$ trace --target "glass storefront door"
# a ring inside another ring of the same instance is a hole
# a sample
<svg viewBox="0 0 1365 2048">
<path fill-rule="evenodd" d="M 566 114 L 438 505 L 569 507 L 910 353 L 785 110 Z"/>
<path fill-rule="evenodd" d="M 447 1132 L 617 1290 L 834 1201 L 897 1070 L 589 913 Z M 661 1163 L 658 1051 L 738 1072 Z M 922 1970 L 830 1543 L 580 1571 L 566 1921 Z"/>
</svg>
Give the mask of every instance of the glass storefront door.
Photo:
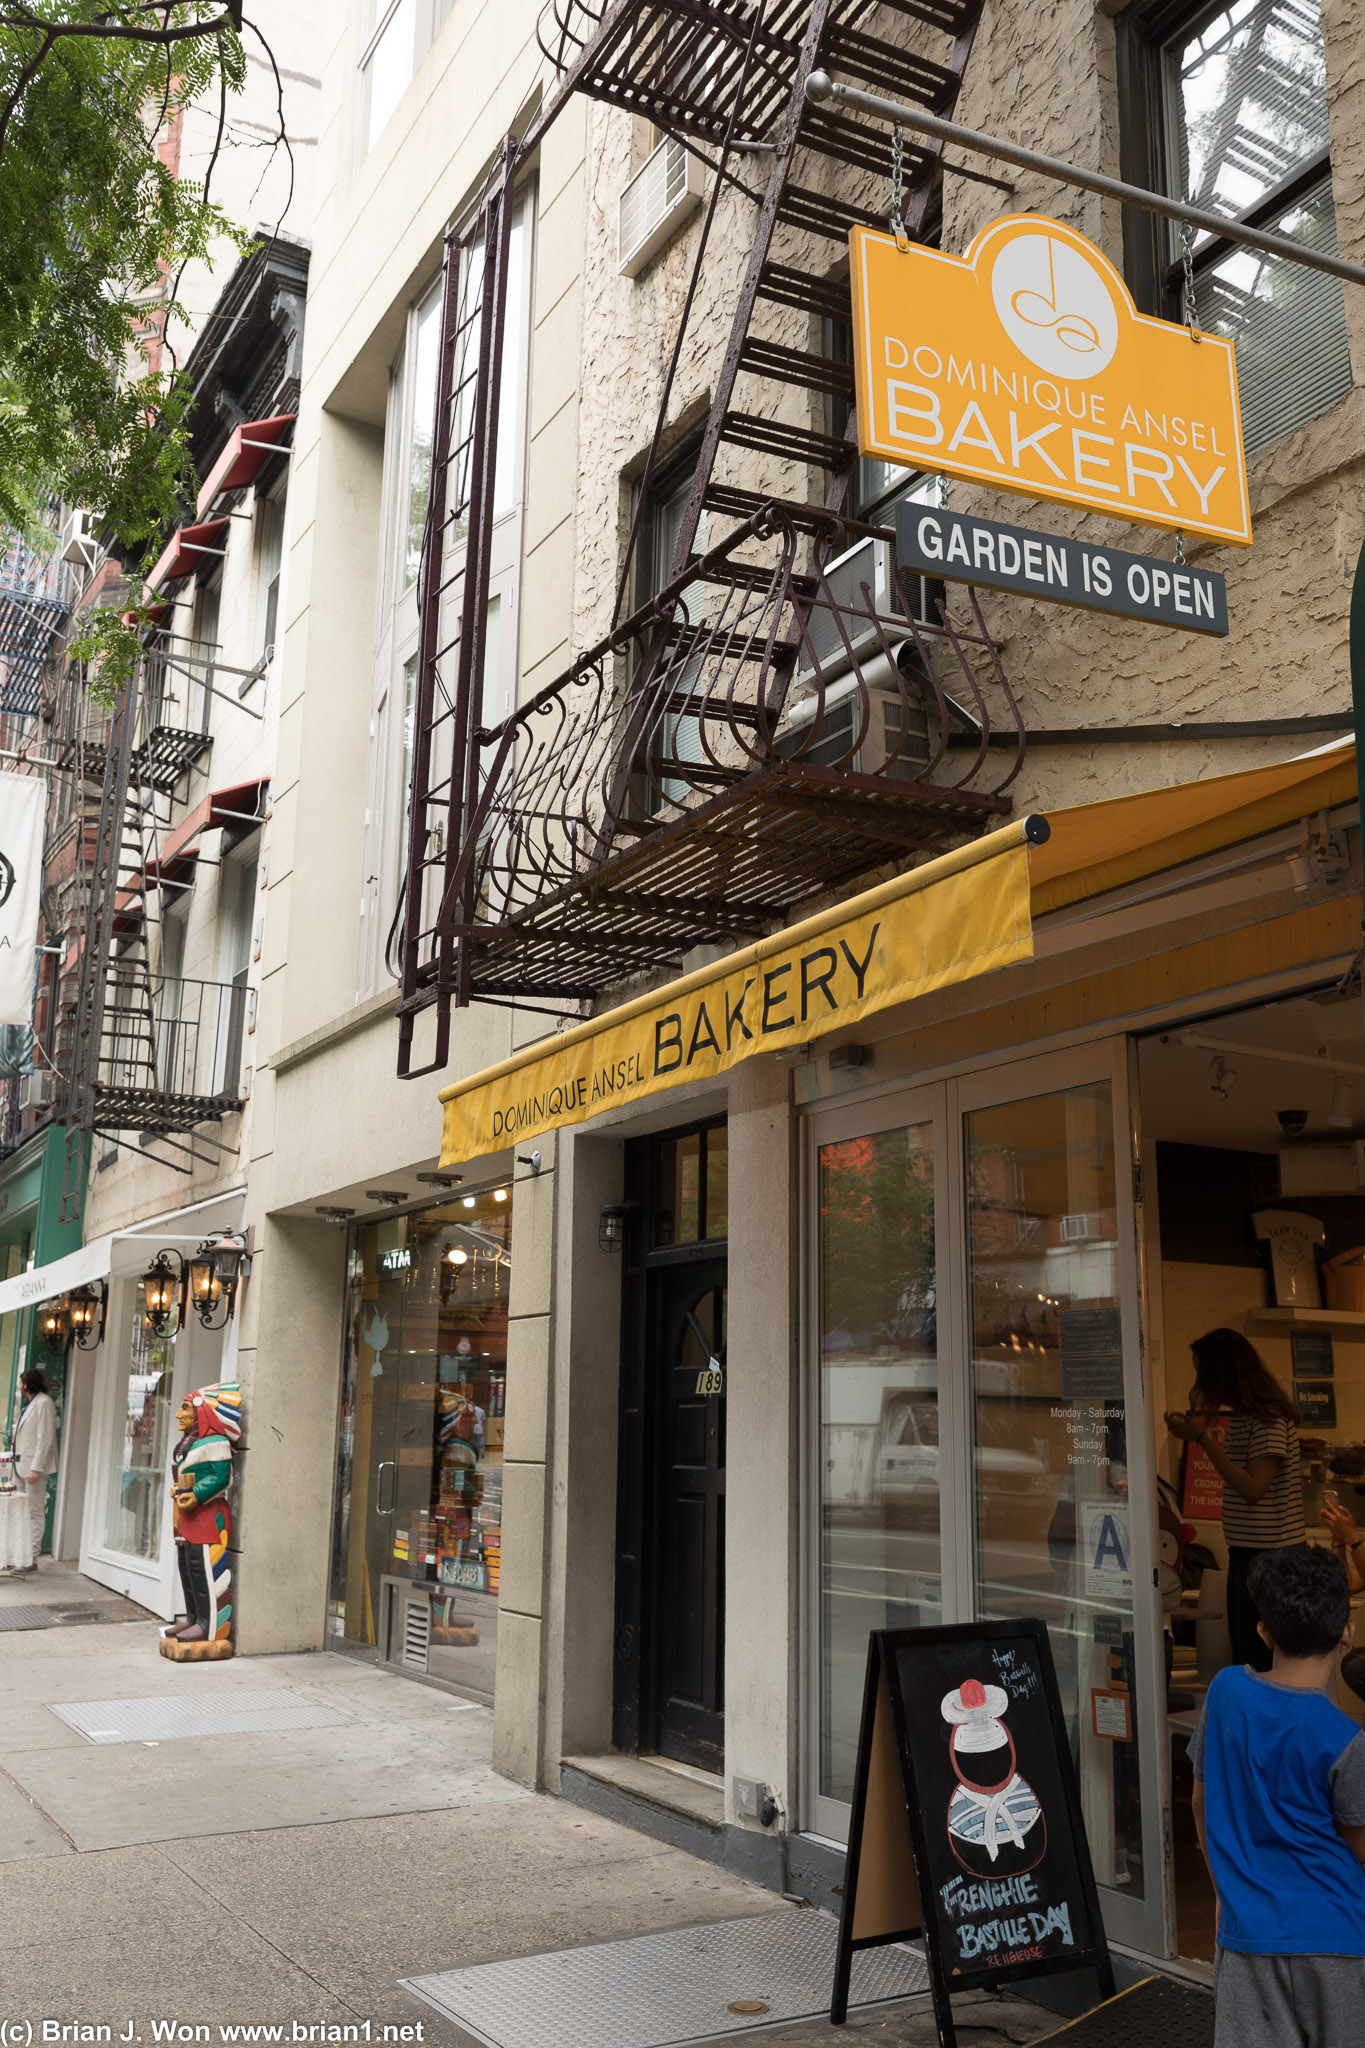
<svg viewBox="0 0 1365 2048">
<path fill-rule="evenodd" d="M 113 1350 L 113 1402 L 100 1539 L 104 1550 L 153 1564 L 161 1557 L 164 1522 L 169 1512 L 168 1469 L 170 1451 L 178 1436 L 174 1420 L 178 1397 L 173 1391 L 177 1335 L 174 1325 L 161 1336 L 152 1331 L 143 1312 L 139 1289 L 130 1283 L 123 1286 L 122 1340 Z"/>
<path fill-rule="evenodd" d="M 1049 1628 L 1110 1934 L 1154 1954 L 1164 1950 L 1160 1816 L 1169 1774 L 1156 1674 L 1161 1626 L 1152 1590 L 1155 1502 L 1141 1388 L 1136 1249 L 1126 1130 L 1126 1052 L 1120 1041 L 1049 1060 L 1028 1061 L 814 1118 L 812 1187 L 819 1282 L 813 1317 L 818 1348 L 818 1555 L 813 1557 L 814 1735 L 808 1810 L 820 1833 L 844 1833 L 869 1630 L 939 1622 L 1040 1615 Z"/>
<path fill-rule="evenodd" d="M 383 1660 L 493 1696 L 496 1659 L 512 1191 L 508 1185 L 354 1229 L 349 1253 L 346 1340 L 329 1626 L 334 1636 L 377 1649 Z"/>
</svg>

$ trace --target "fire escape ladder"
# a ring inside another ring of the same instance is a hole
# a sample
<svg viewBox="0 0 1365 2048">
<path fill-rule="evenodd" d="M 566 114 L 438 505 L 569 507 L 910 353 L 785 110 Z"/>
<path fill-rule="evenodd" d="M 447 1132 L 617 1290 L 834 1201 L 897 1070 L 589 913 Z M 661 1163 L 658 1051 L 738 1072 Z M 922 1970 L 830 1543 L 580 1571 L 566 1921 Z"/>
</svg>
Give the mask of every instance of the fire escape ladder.
<svg viewBox="0 0 1365 2048">
<path fill-rule="evenodd" d="M 473 814 L 478 795 L 479 751 L 473 736 L 481 715 L 496 484 L 496 456 L 518 145 L 509 135 L 489 176 L 483 199 L 463 233 L 447 233 L 443 270 L 434 439 L 420 574 L 418 663 L 414 709 L 414 752 L 405 872 L 390 948 L 406 993 L 424 973 L 419 951 L 431 870 L 451 876 L 451 856 L 463 844 L 465 823 Z M 436 958 L 424 968 L 444 982 L 453 975 L 461 1004 L 469 1000 L 467 959 L 448 934 L 449 905 L 443 902 Z M 448 1053 L 448 1011 L 441 1004 L 434 1059 L 425 1067 L 412 1066 L 414 1013 L 400 1008 L 400 1074 L 408 1078 L 445 1064 Z M 445 624 L 447 601 L 459 584 L 459 631 L 452 643 Z M 474 913 L 468 902 L 458 912 L 466 922 Z M 453 691 L 444 677 L 454 661 Z M 432 810 L 443 814 L 434 832 Z"/>
<path fill-rule="evenodd" d="M 987 828 L 1010 807 L 1003 792 L 1022 759 L 1022 719 L 973 593 L 970 626 L 950 617 L 926 585 L 895 572 L 892 534 L 851 520 L 842 509 L 857 465 L 845 250 L 852 225 L 886 225 L 891 151 L 886 133 L 840 108 L 806 102 L 805 81 L 819 67 L 953 114 L 983 0 L 547 0 L 538 37 L 561 82 L 528 136 L 504 147 L 468 225 L 447 237 L 432 475 L 419 593 L 420 636 L 406 877 L 389 960 L 401 980 L 399 1073 L 410 1077 L 447 1063 L 450 1007 L 485 1000 L 557 1013 L 671 965 L 698 943 L 731 943 L 779 925 L 815 895 Z M 707 338 L 691 332 L 705 282 L 729 270 L 733 247 L 712 244 L 719 197 L 746 193 L 755 210 L 665 588 L 625 617 L 640 518 L 631 533 L 607 636 L 492 730 L 481 725 L 499 382 L 514 178 L 573 92 L 647 120 L 700 157 L 712 181 L 637 492 L 643 507 L 674 428 L 677 366 Z M 937 189 L 941 151 L 907 142 L 903 214 L 910 234 L 924 235 Z M 415 1064 L 416 1017 L 435 1006 L 435 1041 Z M 998 776 L 1002 716 L 1016 756 Z"/>
</svg>

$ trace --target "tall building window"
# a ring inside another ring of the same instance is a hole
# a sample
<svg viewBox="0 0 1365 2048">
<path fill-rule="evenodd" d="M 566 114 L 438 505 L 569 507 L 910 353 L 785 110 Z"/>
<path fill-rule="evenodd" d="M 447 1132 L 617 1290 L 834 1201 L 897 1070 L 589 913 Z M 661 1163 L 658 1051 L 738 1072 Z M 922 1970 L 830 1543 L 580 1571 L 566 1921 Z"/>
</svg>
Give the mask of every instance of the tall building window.
<svg viewBox="0 0 1365 2048">
<path fill-rule="evenodd" d="M 367 0 L 364 18 L 365 36 L 360 59 L 360 154 L 366 154 L 380 137 L 428 48 L 455 7 L 455 0 Z"/>
<path fill-rule="evenodd" d="M 262 498 L 257 505 L 255 659 L 269 659 L 273 654 L 279 630 L 278 608 L 282 561 L 282 544 L 284 520 L 284 500 L 280 498 Z"/>
<path fill-rule="evenodd" d="M 414 749 L 419 620 L 418 585 L 426 527 L 436 422 L 441 290 L 439 281 L 409 308 L 403 341 L 391 373 L 385 452 L 385 518 L 371 726 L 371 749 L 357 995 L 366 994 L 386 980 L 385 947 L 406 863 L 410 781 Z M 507 290 L 481 721 L 487 727 L 507 716 L 515 702 L 527 436 L 534 205 L 529 194 L 522 194 L 513 217 Z M 454 632 L 460 611 L 458 541 L 453 549 L 447 535 L 442 631 Z M 476 243 L 466 258 L 471 270 L 463 290 L 477 294 L 483 249 Z M 459 418 L 452 424 L 452 445 L 459 447 L 464 424 Z M 447 488 L 447 512 L 457 489 L 452 476 Z"/>
<path fill-rule="evenodd" d="M 1128 174 L 1205 209 L 1329 252 L 1337 252 L 1329 141 L 1325 56 L 1318 0 L 1223 0 L 1216 7 L 1148 7 L 1125 16 L 1118 45 Z M 1201 231 L 1193 243 L 1195 298 L 1200 326 L 1235 343 L 1245 445 L 1251 453 L 1316 415 L 1351 388 L 1343 287 L 1335 278 Z M 1173 319 L 1182 317 L 1183 261 L 1175 224 L 1130 216 L 1127 226 L 1129 268 L 1138 297 Z"/>
</svg>

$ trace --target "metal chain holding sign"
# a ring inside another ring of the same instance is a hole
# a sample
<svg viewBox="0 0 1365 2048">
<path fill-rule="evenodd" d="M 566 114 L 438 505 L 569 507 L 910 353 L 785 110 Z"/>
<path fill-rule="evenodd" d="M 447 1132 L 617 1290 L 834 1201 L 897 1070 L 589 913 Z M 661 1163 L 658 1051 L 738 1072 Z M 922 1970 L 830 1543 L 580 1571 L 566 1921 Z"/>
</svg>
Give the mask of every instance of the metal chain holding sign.
<svg viewBox="0 0 1365 2048">
<path fill-rule="evenodd" d="M 898 123 L 893 126 L 892 137 L 892 199 L 889 225 L 895 237 L 898 250 L 902 253 L 908 253 L 910 244 L 903 216 L 903 127 Z"/>
<path fill-rule="evenodd" d="M 1196 343 L 1202 342 L 1203 336 L 1198 316 L 1192 256 L 1195 229 L 1189 220 L 1182 220 L 1179 225 L 1183 270 L 1182 311 L 1183 320 L 1190 330 L 1192 340 Z M 1184 566 L 1186 562 L 1184 530 L 1176 529 L 1174 562 L 1178 566 Z"/>
<path fill-rule="evenodd" d="M 1194 229 L 1190 221 L 1182 220 L 1179 228 L 1183 267 L 1183 296 L 1182 316 L 1185 323 L 1190 329 L 1192 339 L 1197 343 L 1202 341 L 1203 337 L 1198 315 L 1192 257 Z"/>
</svg>

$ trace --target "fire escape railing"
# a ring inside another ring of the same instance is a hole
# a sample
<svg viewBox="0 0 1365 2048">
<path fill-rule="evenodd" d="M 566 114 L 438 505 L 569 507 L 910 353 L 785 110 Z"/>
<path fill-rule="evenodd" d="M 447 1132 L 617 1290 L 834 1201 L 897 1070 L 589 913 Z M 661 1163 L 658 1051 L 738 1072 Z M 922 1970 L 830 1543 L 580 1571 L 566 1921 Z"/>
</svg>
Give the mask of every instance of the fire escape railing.
<svg viewBox="0 0 1365 2048">
<path fill-rule="evenodd" d="M 446 1064 L 451 1009 L 481 998 L 562 1010 L 674 961 L 692 945 L 770 926 L 822 889 L 981 830 L 1004 809 L 1023 746 L 1023 727 L 972 591 L 961 606 L 876 600 L 832 573 L 866 529 L 842 518 L 856 457 L 852 375 L 837 337 L 852 315 L 841 259 L 853 224 L 884 225 L 890 167 L 886 137 L 845 109 L 807 103 L 804 81 L 818 67 L 953 112 L 983 0 L 549 0 L 538 36 L 560 84 L 530 132 L 507 138 L 476 208 L 447 236 L 433 461 L 420 587 L 420 629 L 405 877 L 388 957 L 400 981 L 400 1076 Z M 510 222 L 515 184 L 550 123 L 575 92 L 648 119 L 700 157 L 713 176 L 636 498 L 646 504 L 708 272 L 729 274 L 732 246 L 711 251 L 720 193 L 745 193 L 758 209 L 665 591 L 625 619 L 642 521 L 629 534 L 612 631 L 546 690 L 491 732 L 480 727 Z M 912 236 L 924 233 L 942 163 L 936 146 L 906 145 L 903 217 Z M 434 1047 L 416 1064 L 416 1019 L 435 1007 Z M 1014 756 L 998 781 L 984 773 L 1004 741 Z"/>
<path fill-rule="evenodd" d="M 248 1015 L 245 987 L 166 975 L 152 945 L 158 927 L 148 905 L 175 881 L 160 872 L 159 837 L 192 768 L 204 766 L 211 754 L 210 712 L 218 668 L 217 647 L 159 630 L 147 633 L 136 673 L 121 693 L 102 734 L 91 722 L 88 699 L 77 676 L 69 693 L 66 731 L 55 739 L 58 760 L 76 777 L 78 884 L 75 911 L 75 996 L 64 1104 L 68 1154 L 63 1213 L 77 1213 L 87 1135 L 96 1131 L 116 1145 L 126 1132 L 156 1137 L 169 1165 L 200 1157 L 186 1136 L 211 1144 L 198 1128 L 242 1106 L 242 1048 Z M 98 810 L 85 792 L 99 783 Z"/>
</svg>

